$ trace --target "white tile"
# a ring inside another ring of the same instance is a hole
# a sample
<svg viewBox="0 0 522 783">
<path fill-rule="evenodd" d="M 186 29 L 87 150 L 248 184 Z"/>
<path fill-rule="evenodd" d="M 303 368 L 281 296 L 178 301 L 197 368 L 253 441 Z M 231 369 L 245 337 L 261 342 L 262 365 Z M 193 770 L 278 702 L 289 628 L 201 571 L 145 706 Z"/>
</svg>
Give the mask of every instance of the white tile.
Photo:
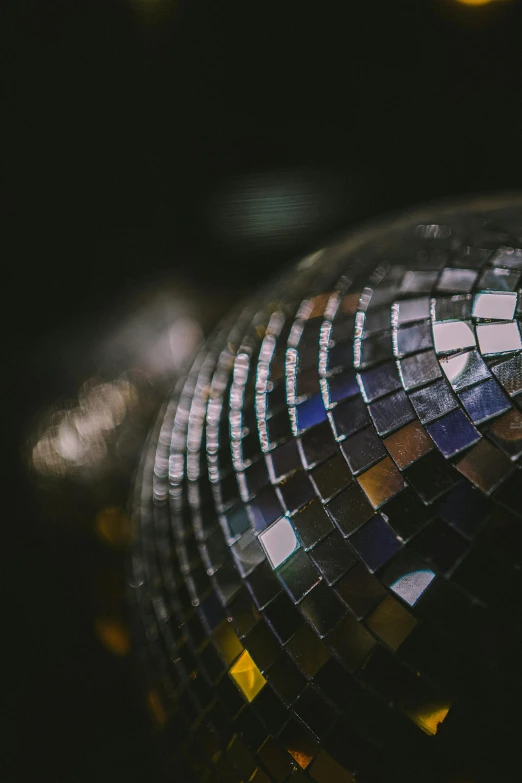
<svg viewBox="0 0 522 783">
<path fill-rule="evenodd" d="M 267 528 L 259 535 L 259 539 L 265 551 L 270 563 L 274 569 L 286 561 L 299 545 L 294 529 L 290 521 L 287 517 L 282 517 Z"/>
<path fill-rule="evenodd" d="M 411 606 L 415 604 L 421 595 L 427 588 L 436 575 L 431 571 L 427 569 L 425 570 L 419 570 L 408 573 L 391 585 L 391 590 Z"/>
<path fill-rule="evenodd" d="M 472 347 L 476 344 L 474 332 L 468 323 L 461 321 L 446 321 L 442 322 L 435 322 L 433 325 L 434 345 L 437 353 L 443 353 L 460 350 Z"/>
<path fill-rule="evenodd" d="M 482 292 L 475 295 L 472 312 L 473 317 L 479 318 L 510 321 L 513 318 L 517 302 L 517 294 L 510 292 Z"/>
<path fill-rule="evenodd" d="M 477 332 L 480 350 L 482 354 L 489 355 L 497 354 L 522 349 L 522 343 L 521 337 L 517 323 L 513 321 L 508 323 L 480 324 L 477 327 Z"/>
</svg>

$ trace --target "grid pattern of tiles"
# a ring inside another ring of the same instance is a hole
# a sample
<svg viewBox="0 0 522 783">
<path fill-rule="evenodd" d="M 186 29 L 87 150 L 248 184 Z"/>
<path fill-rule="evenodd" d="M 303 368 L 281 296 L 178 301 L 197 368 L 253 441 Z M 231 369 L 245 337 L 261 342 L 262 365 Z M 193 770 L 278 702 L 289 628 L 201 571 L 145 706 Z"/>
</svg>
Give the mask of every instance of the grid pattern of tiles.
<svg viewBox="0 0 522 783">
<path fill-rule="evenodd" d="M 317 252 L 231 317 L 211 339 L 165 409 L 145 453 L 134 502 L 138 529 L 131 579 L 150 687 L 175 753 L 187 752 L 198 780 L 228 783 L 308 780 L 313 783 L 451 780 L 455 754 L 447 748 L 459 745 L 467 764 L 475 710 L 502 687 L 502 657 L 520 632 L 520 619 L 499 637 L 499 620 L 521 583 L 521 511 L 518 499 L 522 445 L 522 343 L 521 332 L 522 218 L 504 211 L 492 229 L 490 217 L 475 211 L 432 222 L 391 229 Z M 486 696 L 476 685 L 488 681 Z"/>
</svg>

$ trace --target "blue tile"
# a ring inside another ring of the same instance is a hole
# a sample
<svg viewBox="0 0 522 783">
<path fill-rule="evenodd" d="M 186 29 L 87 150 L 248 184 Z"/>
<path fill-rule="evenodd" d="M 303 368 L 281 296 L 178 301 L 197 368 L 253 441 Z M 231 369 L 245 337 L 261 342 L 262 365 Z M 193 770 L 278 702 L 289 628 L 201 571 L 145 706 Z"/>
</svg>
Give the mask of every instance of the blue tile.
<svg viewBox="0 0 522 783">
<path fill-rule="evenodd" d="M 359 379 L 363 396 L 366 402 L 370 402 L 391 392 L 401 388 L 401 383 L 395 363 L 389 362 L 378 367 L 364 372 L 359 375 Z"/>
<path fill-rule="evenodd" d="M 325 420 L 326 420 L 326 412 L 321 395 L 317 394 L 297 406 L 296 405 L 297 425 L 298 432 L 303 431 Z"/>
<path fill-rule="evenodd" d="M 468 447 L 479 440 L 481 436 L 477 429 L 473 425 L 461 410 L 456 410 L 440 419 L 431 425 L 427 426 L 427 430 L 434 442 L 445 457 L 450 457 Z"/>
<path fill-rule="evenodd" d="M 359 394 L 359 389 L 354 371 L 347 371 L 332 377 L 327 381 L 328 387 L 328 394 L 330 404 L 355 395 Z"/>
<path fill-rule="evenodd" d="M 474 423 L 480 423 L 509 409 L 511 406 L 509 401 L 495 380 L 491 379 L 477 385 L 460 394 L 460 399 Z"/>
<path fill-rule="evenodd" d="M 400 549 L 401 545 L 390 527 L 386 523 L 381 515 L 377 514 L 370 519 L 366 524 L 351 536 L 349 540 L 354 549 L 363 561 L 371 571 L 375 571 L 386 562 Z"/>
</svg>

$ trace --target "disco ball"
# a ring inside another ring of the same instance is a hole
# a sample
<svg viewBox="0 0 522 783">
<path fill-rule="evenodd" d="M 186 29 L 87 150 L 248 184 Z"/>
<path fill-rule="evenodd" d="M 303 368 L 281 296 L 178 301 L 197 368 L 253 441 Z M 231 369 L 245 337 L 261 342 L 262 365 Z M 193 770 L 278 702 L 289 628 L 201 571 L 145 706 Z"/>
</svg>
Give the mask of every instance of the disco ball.
<svg viewBox="0 0 522 783">
<path fill-rule="evenodd" d="M 302 783 L 473 783 L 517 780 L 522 697 L 522 461 L 522 303 L 519 292 L 522 269 L 522 196 L 437 207 L 364 229 L 305 258 L 245 304 L 218 328 L 165 408 L 145 450 L 133 500 L 137 532 L 130 579 L 137 637 L 151 703 L 171 771 L 185 758 L 195 781 Z"/>
</svg>

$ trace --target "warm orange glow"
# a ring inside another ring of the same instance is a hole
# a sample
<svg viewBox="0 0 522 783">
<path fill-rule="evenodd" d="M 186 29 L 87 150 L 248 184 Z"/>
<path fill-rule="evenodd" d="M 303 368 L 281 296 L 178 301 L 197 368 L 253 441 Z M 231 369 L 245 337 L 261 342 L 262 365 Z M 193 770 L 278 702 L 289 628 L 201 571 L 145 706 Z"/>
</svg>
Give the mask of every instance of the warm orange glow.
<svg viewBox="0 0 522 783">
<path fill-rule="evenodd" d="M 428 735 L 435 735 L 448 713 L 451 705 L 448 703 L 440 704 L 429 704 L 408 713 L 410 718 Z"/>
<path fill-rule="evenodd" d="M 489 4 L 497 1 L 499 0 L 457 0 L 458 3 L 461 4 L 469 6 L 481 6 Z"/>
<path fill-rule="evenodd" d="M 154 720 L 158 727 L 158 728 L 162 728 L 166 722 L 167 718 L 166 712 L 162 704 L 156 691 L 152 690 L 148 692 L 147 700 L 148 706 L 152 714 Z"/>
<path fill-rule="evenodd" d="M 128 516 L 120 509 L 116 507 L 108 507 L 99 512 L 96 518 L 96 528 L 98 535 L 108 543 L 117 546 L 125 546 L 131 543 L 132 536 L 131 531 L 131 522 Z"/>
<path fill-rule="evenodd" d="M 118 620 L 107 618 L 97 618 L 95 621 L 95 633 L 99 640 L 109 651 L 118 656 L 125 656 L 129 654 L 131 646 L 130 635 L 126 627 Z"/>
<path fill-rule="evenodd" d="M 245 650 L 234 665 L 231 668 L 229 673 L 240 689 L 247 700 L 251 702 L 264 686 L 266 682 L 264 677 L 254 662 L 249 653 Z"/>
</svg>

